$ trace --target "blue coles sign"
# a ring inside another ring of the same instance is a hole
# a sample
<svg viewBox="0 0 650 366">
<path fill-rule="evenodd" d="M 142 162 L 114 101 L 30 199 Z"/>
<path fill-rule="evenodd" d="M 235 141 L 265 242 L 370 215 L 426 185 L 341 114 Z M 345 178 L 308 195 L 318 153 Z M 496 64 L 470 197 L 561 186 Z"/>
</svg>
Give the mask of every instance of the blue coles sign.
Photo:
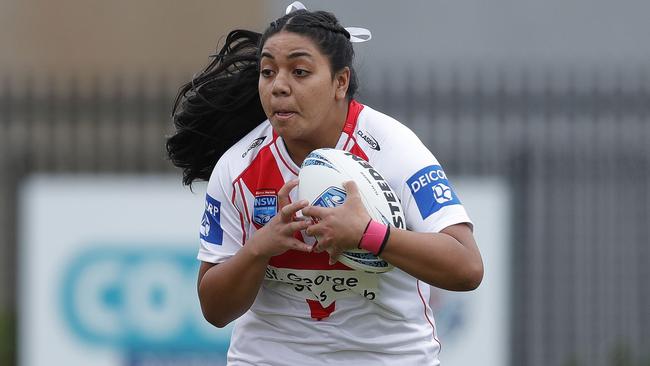
<svg viewBox="0 0 650 366">
<path fill-rule="evenodd" d="M 253 214 L 253 222 L 258 225 L 262 226 L 269 222 L 277 213 L 277 194 L 275 190 L 262 190 L 256 192 L 254 201 Z"/>
<path fill-rule="evenodd" d="M 221 203 L 206 193 L 205 209 L 200 228 L 200 238 L 205 241 L 217 245 L 221 245 L 223 242 L 223 230 L 220 224 Z"/>
<path fill-rule="evenodd" d="M 425 219 L 445 206 L 456 204 L 460 204 L 458 197 L 452 189 L 441 166 L 437 165 L 433 165 L 423 168 L 417 172 L 407 180 L 409 188 L 415 199 L 418 208 L 423 219 Z"/>
</svg>

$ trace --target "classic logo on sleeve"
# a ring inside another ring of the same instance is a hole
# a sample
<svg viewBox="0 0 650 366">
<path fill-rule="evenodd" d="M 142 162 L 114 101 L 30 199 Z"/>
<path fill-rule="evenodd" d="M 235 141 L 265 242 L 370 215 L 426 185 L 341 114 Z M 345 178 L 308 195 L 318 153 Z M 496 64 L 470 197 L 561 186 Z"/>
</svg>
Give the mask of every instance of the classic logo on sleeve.
<svg viewBox="0 0 650 366">
<path fill-rule="evenodd" d="M 247 149 L 241 156 L 243 158 L 252 150 L 261 145 L 266 138 L 266 136 L 262 136 L 252 141 L 250 145 L 249 145 Z"/>
<path fill-rule="evenodd" d="M 425 219 L 439 210 L 443 207 L 449 205 L 460 204 L 458 197 L 452 189 L 442 168 L 438 165 L 433 165 L 422 169 L 417 172 L 407 180 L 409 188 L 415 199 L 418 208 L 423 219 Z"/>
<path fill-rule="evenodd" d="M 366 131 L 365 133 L 361 130 L 357 130 L 357 135 L 367 143 L 368 143 L 371 148 L 377 151 L 381 151 L 380 146 L 376 139 Z"/>
<path fill-rule="evenodd" d="M 255 224 L 262 226 L 269 222 L 277 213 L 277 194 L 275 190 L 261 190 L 256 192 L 254 202 L 253 213 L 253 217 L 252 219 Z"/>
<path fill-rule="evenodd" d="M 205 241 L 217 245 L 222 245 L 223 241 L 223 230 L 220 223 L 221 203 L 206 193 L 205 209 L 200 228 L 200 238 Z"/>
</svg>

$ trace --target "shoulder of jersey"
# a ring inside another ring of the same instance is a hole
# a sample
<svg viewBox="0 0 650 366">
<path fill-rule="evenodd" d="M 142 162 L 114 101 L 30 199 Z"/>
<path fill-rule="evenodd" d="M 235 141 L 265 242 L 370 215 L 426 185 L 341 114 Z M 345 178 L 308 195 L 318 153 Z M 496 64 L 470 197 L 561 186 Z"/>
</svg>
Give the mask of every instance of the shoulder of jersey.
<svg viewBox="0 0 650 366">
<path fill-rule="evenodd" d="M 270 121 L 266 120 L 259 125 L 238 141 L 232 146 L 220 157 L 212 174 L 223 174 L 227 172 L 232 176 L 236 176 L 249 166 L 260 151 L 273 140 L 273 131 Z"/>
<path fill-rule="evenodd" d="M 415 134 L 406 126 L 392 117 L 366 106 L 365 105 L 358 118 L 356 128 L 354 134 L 358 145 L 370 156 L 379 153 L 410 146 L 415 142 L 419 140 Z"/>
</svg>

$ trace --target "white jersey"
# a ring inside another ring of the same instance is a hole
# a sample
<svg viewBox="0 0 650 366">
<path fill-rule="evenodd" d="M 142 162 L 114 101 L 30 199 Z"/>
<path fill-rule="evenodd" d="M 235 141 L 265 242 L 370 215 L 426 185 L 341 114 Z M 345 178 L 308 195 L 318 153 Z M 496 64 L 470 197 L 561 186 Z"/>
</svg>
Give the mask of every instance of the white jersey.
<svg viewBox="0 0 650 366">
<path fill-rule="evenodd" d="M 233 366 L 246 365 L 439 365 L 438 354 L 440 348 L 432 312 L 429 306 L 429 286 L 397 268 L 380 275 L 353 270 L 340 263 L 328 265 L 328 253 L 305 253 L 291 250 L 270 260 L 262 286 L 250 310 L 236 320 L 228 356 L 228 364 Z M 201 226 L 201 247 L 197 258 L 203 262 L 220 263 L 234 255 L 277 211 L 277 192 L 284 183 L 297 177 L 300 168 L 290 158 L 282 139 L 274 133 L 269 121 L 265 121 L 227 151 L 216 164 L 207 188 L 206 209 Z M 403 206 L 408 230 L 420 232 L 438 232 L 448 226 L 470 221 L 438 162 L 412 131 L 395 120 L 355 101 L 351 101 L 347 119 L 336 148 L 348 151 L 369 161 L 385 178 L 398 196 Z M 293 189 L 291 199 L 295 201 L 297 190 Z"/>
</svg>

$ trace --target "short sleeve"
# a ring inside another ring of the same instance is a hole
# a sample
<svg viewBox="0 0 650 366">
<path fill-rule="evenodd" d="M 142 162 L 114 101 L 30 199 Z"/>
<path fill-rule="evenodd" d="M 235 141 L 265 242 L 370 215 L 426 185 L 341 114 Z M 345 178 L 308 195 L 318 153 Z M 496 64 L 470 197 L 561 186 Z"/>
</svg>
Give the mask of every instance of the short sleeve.
<svg viewBox="0 0 650 366">
<path fill-rule="evenodd" d="M 227 174 L 223 174 L 226 169 L 217 164 L 208 184 L 205 199 L 205 209 L 202 216 L 199 233 L 200 239 L 200 248 L 197 258 L 202 261 L 213 263 L 221 263 L 235 254 L 243 246 L 244 234 L 243 216 L 236 206 L 236 193 L 232 184 L 229 180 Z"/>
<path fill-rule="evenodd" d="M 439 162 L 414 133 L 404 126 L 400 126 L 400 131 L 393 136 L 390 144 L 385 144 L 388 148 L 384 157 L 379 163 L 378 170 L 387 177 L 389 183 L 401 200 L 405 215 L 407 229 L 419 232 L 438 232 L 449 226 L 460 223 L 472 224 L 468 215 L 444 170 Z"/>
</svg>

